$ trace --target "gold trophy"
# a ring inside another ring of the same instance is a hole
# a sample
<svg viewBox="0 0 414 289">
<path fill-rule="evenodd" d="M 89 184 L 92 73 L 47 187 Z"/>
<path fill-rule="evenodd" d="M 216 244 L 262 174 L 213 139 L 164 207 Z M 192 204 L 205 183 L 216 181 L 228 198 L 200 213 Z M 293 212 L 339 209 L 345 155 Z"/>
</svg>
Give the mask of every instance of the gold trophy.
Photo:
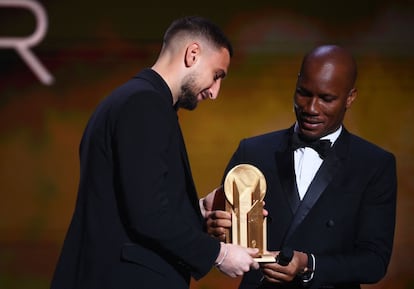
<svg viewBox="0 0 414 289">
<path fill-rule="evenodd" d="M 263 214 L 263 201 L 266 191 L 266 182 L 263 173 L 255 166 L 248 164 L 239 164 L 231 169 L 226 176 L 224 184 L 224 189 L 225 201 L 224 209 L 232 214 L 232 227 L 226 236 L 226 242 L 240 245 L 245 247 L 258 248 L 260 257 L 254 259 L 258 262 L 275 262 L 275 258 L 267 252 L 266 218 Z"/>
</svg>

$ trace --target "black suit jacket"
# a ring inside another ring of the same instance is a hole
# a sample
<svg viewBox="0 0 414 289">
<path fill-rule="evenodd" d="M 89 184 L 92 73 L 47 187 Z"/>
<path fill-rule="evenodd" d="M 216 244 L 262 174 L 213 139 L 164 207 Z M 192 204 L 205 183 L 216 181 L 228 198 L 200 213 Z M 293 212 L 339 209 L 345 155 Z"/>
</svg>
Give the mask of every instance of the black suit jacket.
<svg viewBox="0 0 414 289">
<path fill-rule="evenodd" d="M 146 69 L 117 89 L 99 105 L 88 123 L 80 145 L 80 182 L 75 210 L 53 278 L 51 289 L 74 289 L 173 288 L 188 288 L 190 277 L 200 278 L 210 270 L 219 252 L 219 242 L 205 233 L 198 201 L 176 112 L 172 104 L 172 95 L 164 80 L 152 69 Z"/>
<path fill-rule="evenodd" d="M 241 141 L 228 166 L 226 172 L 239 163 L 248 163 L 256 166 L 263 172 L 267 183 L 265 202 L 268 213 L 268 250 L 279 250 L 284 246 L 289 246 L 295 250 L 314 254 L 316 258 L 316 270 L 311 288 L 359 288 L 361 283 L 373 283 L 378 281 L 385 275 L 390 258 L 393 244 L 396 208 L 396 167 L 394 155 L 350 133 L 345 128 L 334 145 L 333 149 L 323 162 L 308 190 L 305 197 L 299 205 L 295 180 L 293 153 L 289 146 L 289 140 L 294 128 L 284 130 L 246 139 Z M 254 271 L 245 275 L 240 288 L 256 288 L 260 285 L 261 271 Z M 301 288 L 302 284 L 297 281 L 283 286 L 272 285 L 268 288 Z"/>
</svg>

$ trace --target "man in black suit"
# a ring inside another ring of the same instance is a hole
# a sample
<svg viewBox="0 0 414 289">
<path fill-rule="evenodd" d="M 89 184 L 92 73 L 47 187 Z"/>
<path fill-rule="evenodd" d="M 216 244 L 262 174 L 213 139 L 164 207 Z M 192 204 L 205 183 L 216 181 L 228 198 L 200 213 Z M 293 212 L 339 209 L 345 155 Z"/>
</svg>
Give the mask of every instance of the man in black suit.
<svg viewBox="0 0 414 289">
<path fill-rule="evenodd" d="M 254 165 L 262 171 L 268 184 L 265 203 L 268 214 L 268 250 L 277 255 L 282 248 L 287 247 L 294 250 L 293 258 L 287 266 L 274 263 L 263 264 L 260 270 L 251 271 L 244 276 L 239 289 L 266 288 L 332 288 L 353 289 L 360 288 L 360 284 L 378 282 L 386 273 L 392 251 L 396 212 L 396 194 L 397 186 L 395 157 L 389 152 L 347 131 L 343 124 L 345 114 L 357 96 L 355 85 L 357 71 L 356 64 L 351 54 L 343 48 L 335 45 L 324 45 L 315 48 L 304 57 L 297 81 L 294 97 L 294 108 L 297 122 L 290 128 L 242 140 L 227 166 L 226 173 L 237 164 L 246 163 Z M 230 215 L 222 211 L 211 212 L 207 224 L 210 233 L 223 240 L 225 229 L 231 226 Z M 323 144 L 315 144 L 321 140 Z"/>
<path fill-rule="evenodd" d="M 177 116 L 177 108 L 194 109 L 200 100 L 217 98 L 222 80 L 227 73 L 232 53 L 231 44 L 218 27 L 206 19 L 198 17 L 187 17 L 174 21 L 165 33 L 163 45 L 159 57 L 153 66 L 143 70 L 130 80 L 112 92 L 97 108 L 88 123 L 80 145 L 80 182 L 76 206 L 51 285 L 51 289 L 147 289 L 188 289 L 191 277 L 198 279 L 207 274 L 214 264 L 225 274 L 234 277 L 259 266 L 252 258 L 258 251 L 223 243 L 206 233 L 204 221 L 204 206 L 209 206 L 208 201 L 199 202 L 192 177 L 186 151 Z"/>
</svg>

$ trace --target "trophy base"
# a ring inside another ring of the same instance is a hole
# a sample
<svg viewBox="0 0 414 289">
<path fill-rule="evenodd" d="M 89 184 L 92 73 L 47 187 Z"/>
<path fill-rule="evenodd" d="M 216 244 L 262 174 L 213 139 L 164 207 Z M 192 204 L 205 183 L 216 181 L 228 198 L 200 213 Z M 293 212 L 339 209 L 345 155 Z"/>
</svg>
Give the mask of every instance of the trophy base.
<svg viewBox="0 0 414 289">
<path fill-rule="evenodd" d="M 265 254 L 260 257 L 254 258 L 255 261 L 259 263 L 272 263 L 276 262 L 276 258 L 272 255 L 267 255 Z"/>
</svg>

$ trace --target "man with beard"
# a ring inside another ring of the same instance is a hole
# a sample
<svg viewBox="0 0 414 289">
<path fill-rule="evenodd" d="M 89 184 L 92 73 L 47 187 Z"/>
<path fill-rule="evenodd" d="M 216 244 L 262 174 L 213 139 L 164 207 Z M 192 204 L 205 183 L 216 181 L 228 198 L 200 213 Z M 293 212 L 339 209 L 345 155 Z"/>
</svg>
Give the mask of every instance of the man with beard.
<svg viewBox="0 0 414 289">
<path fill-rule="evenodd" d="M 237 277 L 252 268 L 259 268 L 253 258 L 258 251 L 222 243 L 204 232 L 205 207 L 212 206 L 207 201 L 199 202 L 191 174 L 189 163 L 177 116 L 178 108 L 194 109 L 199 101 L 206 99 L 215 99 L 218 95 L 221 83 L 227 72 L 232 52 L 231 44 L 219 28 L 208 20 L 200 17 L 186 17 L 174 21 L 165 32 L 162 49 L 153 67 L 144 69 L 130 80 L 112 92 L 97 108 L 87 125 L 80 146 L 80 181 L 76 206 L 51 285 L 51 289 L 97 289 L 158 288 L 181 289 L 188 288 L 191 277 L 198 279 L 207 274 L 214 264 L 228 276 Z"/>
<path fill-rule="evenodd" d="M 228 165 L 226 172 L 236 165 L 242 163 L 252 164 L 262 171 L 268 185 L 265 202 L 268 213 L 267 234 L 268 238 L 267 247 L 276 257 L 283 248 L 293 249 L 294 253 L 290 263 L 284 266 L 276 262 L 263 264 L 260 270 L 252 270 L 243 276 L 239 289 L 275 288 L 303 288 L 360 289 L 360 284 L 378 282 L 386 274 L 392 251 L 396 213 L 396 193 L 397 189 L 396 162 L 393 154 L 349 132 L 343 125 L 345 115 L 357 96 L 355 85 L 357 70 L 356 64 L 351 54 L 344 48 L 334 45 L 322 45 L 312 50 L 304 57 L 293 96 L 296 123 L 289 128 L 242 140 Z M 210 214 L 207 222 L 210 233 L 223 240 L 225 231 L 231 224 L 229 212 L 217 211 Z"/>
</svg>

